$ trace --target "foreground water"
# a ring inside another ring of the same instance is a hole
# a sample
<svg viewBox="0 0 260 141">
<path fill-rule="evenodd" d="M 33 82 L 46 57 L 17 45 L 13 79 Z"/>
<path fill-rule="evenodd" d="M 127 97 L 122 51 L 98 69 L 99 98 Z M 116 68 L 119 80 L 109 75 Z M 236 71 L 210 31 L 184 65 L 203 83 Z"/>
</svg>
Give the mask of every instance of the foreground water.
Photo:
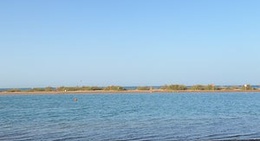
<svg viewBox="0 0 260 141">
<path fill-rule="evenodd" d="M 241 140 L 260 139 L 260 93 L 230 93 L 226 94 L 210 93 L 191 93 L 167 94 L 105 94 L 53 95 L 17 95 L 11 96 L 4 95 L 0 96 L 0 140 L 97 140 Z M 79 101 L 73 101 L 75 97 Z"/>
</svg>

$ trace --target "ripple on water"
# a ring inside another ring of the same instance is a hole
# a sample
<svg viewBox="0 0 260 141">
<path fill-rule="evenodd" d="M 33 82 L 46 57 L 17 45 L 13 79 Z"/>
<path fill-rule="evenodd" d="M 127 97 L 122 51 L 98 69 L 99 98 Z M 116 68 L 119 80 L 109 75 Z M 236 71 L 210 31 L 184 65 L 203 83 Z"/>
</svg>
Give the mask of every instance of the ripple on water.
<svg viewBox="0 0 260 141">
<path fill-rule="evenodd" d="M 44 95 L 22 96 L 1 96 L 0 101 L 0 112 L 1 116 L 0 121 L 0 140 L 60 140 L 247 140 L 260 139 L 260 102 L 260 93 L 250 95 L 236 94 L 170 94 L 166 95 L 160 94 L 147 95 L 141 94 L 94 95 Z M 75 96 L 79 99 L 77 102 L 72 101 Z"/>
</svg>

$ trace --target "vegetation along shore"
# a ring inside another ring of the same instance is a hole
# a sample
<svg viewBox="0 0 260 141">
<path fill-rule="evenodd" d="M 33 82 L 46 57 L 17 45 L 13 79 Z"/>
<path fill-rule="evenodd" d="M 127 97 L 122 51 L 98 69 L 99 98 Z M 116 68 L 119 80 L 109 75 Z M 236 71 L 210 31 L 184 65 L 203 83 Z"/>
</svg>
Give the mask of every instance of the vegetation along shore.
<svg viewBox="0 0 260 141">
<path fill-rule="evenodd" d="M 33 93 L 38 94 L 51 93 L 55 94 L 56 93 L 146 93 L 163 92 L 167 93 L 172 92 L 246 92 L 260 92 L 260 88 L 257 86 L 252 86 L 248 84 L 244 85 L 221 86 L 216 86 L 212 84 L 206 85 L 198 85 L 188 86 L 176 84 L 171 84 L 173 85 L 156 86 L 158 87 L 152 86 L 141 86 L 133 87 L 111 86 L 104 87 L 92 86 L 85 86 L 67 87 L 63 86 L 59 87 L 55 87 L 35 88 L 16 88 L 2 89 L 0 90 L 0 94 L 14 94 L 12 93 L 21 94 L 28 94 Z"/>
</svg>

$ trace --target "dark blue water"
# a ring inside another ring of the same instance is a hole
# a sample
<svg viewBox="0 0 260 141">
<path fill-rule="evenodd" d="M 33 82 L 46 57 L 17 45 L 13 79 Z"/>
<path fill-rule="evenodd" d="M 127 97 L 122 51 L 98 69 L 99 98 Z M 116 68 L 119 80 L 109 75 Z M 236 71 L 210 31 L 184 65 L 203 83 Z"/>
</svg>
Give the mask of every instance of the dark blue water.
<svg viewBox="0 0 260 141">
<path fill-rule="evenodd" d="M 191 94 L 187 93 L 180 93 L 176 94 L 96 94 L 62 95 L 18 95 L 10 96 L 4 95 L 0 96 L 0 140 L 83 140 L 179 140 L 241 140 L 260 139 L 260 93 L 231 93 L 225 94 L 211 93 L 209 94 L 205 93 L 201 94 L 195 93 Z M 76 96 L 77 102 L 73 100 Z"/>
</svg>

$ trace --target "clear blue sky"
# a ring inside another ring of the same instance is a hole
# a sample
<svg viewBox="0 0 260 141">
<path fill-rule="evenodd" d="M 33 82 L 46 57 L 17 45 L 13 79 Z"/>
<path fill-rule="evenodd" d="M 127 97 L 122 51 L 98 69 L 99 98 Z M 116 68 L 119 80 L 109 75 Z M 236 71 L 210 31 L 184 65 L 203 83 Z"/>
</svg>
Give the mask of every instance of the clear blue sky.
<svg viewBox="0 0 260 141">
<path fill-rule="evenodd" d="M 0 88 L 9 87 L 34 87 L 57 86 L 96 85 L 98 86 L 115 85 L 127 86 L 143 85 L 186 84 L 184 85 L 203 84 L 260 84 L 260 13 L 260 0 L 149 0 L 31 0 L 0 0 Z"/>
</svg>

